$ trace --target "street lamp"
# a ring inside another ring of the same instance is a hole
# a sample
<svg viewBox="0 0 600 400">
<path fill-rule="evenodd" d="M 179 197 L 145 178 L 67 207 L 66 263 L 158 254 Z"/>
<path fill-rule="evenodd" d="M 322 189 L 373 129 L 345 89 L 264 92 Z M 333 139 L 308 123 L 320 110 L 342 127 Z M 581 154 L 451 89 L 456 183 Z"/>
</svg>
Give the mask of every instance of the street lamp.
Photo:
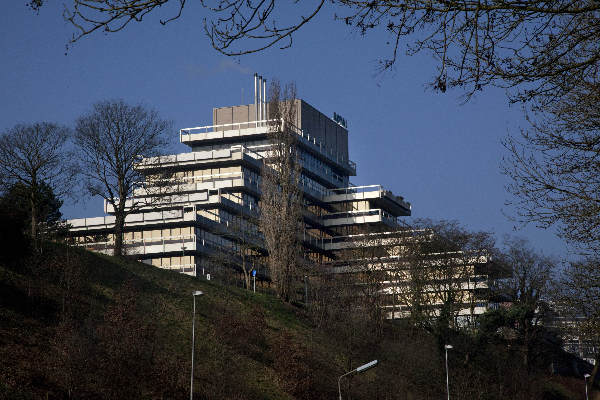
<svg viewBox="0 0 600 400">
<path fill-rule="evenodd" d="M 587 400 L 588 400 L 588 390 L 587 379 L 592 375 L 588 374 L 584 374 L 585 389 L 586 399 Z"/>
<path fill-rule="evenodd" d="M 204 293 L 201 291 L 195 291 L 192 293 L 193 297 L 193 313 L 192 336 L 192 349 L 191 368 L 191 372 L 190 395 L 190 400 L 193 400 L 193 392 L 194 370 L 194 361 L 195 339 L 195 320 L 196 300 L 196 296 L 200 296 Z"/>
<path fill-rule="evenodd" d="M 445 350 L 445 354 L 447 382 L 447 399 L 450 400 L 449 387 L 449 381 L 448 362 L 448 350 L 453 349 L 453 346 L 448 344 L 447 344 L 444 346 Z"/>
<path fill-rule="evenodd" d="M 355 369 L 348 372 L 342 375 L 338 378 L 338 384 L 339 400 L 342 400 L 341 389 L 341 378 L 353 373 L 359 373 L 371 368 L 377 365 L 378 361 L 379 360 L 374 360 L 366 364 L 360 366 Z"/>
</svg>

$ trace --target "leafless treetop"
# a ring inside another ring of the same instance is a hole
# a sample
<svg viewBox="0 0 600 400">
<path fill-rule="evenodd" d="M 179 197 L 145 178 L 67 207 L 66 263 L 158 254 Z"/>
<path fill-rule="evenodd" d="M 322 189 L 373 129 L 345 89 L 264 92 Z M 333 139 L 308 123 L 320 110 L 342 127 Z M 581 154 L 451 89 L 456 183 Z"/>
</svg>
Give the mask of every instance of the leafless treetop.
<svg viewBox="0 0 600 400">
<path fill-rule="evenodd" d="M 70 153 L 67 148 L 67 144 L 70 134 L 67 128 L 55 124 L 42 122 L 28 125 L 17 125 L 0 136 L 0 181 L 5 185 L 10 185 L 19 182 L 29 187 L 37 185 L 42 181 L 49 185 L 57 195 L 63 195 L 72 189 L 70 185 L 74 172 L 73 165 L 70 161 Z"/>
<path fill-rule="evenodd" d="M 405 52 L 410 55 L 426 50 L 438 59 L 437 71 L 432 83 L 437 90 L 444 91 L 450 87 L 463 87 L 468 95 L 490 84 L 505 87 L 519 87 L 518 93 L 514 93 L 514 100 L 527 100 L 540 94 L 558 90 L 564 80 L 579 80 L 594 81 L 598 79 L 600 60 L 600 2 L 593 0 L 534 0 L 525 2 L 520 0 L 447 1 L 443 0 L 347 0 L 333 1 L 317 0 L 311 4 L 301 2 L 287 3 L 274 0 L 200 0 L 207 13 L 201 16 L 206 32 L 214 48 L 226 55 L 238 55 L 256 52 L 275 46 L 285 48 L 291 45 L 294 34 L 329 5 L 335 13 L 335 18 L 363 35 L 376 29 L 387 31 L 390 52 L 378 61 L 381 72 L 392 69 L 399 56 Z M 76 29 L 74 41 L 95 31 L 115 32 L 124 28 L 131 22 L 141 22 L 145 16 L 163 7 L 167 8 L 163 24 L 181 17 L 187 0 L 70 0 L 65 9 L 65 17 Z"/>
</svg>

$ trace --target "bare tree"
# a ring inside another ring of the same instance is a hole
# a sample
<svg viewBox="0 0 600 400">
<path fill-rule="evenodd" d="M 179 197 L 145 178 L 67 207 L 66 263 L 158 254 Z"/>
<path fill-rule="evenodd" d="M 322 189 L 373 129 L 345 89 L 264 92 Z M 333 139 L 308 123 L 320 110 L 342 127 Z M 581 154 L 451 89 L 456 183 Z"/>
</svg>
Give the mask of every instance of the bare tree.
<svg viewBox="0 0 600 400">
<path fill-rule="evenodd" d="M 259 244 L 263 241 L 257 229 L 260 224 L 260 220 L 250 213 L 244 213 L 242 210 L 242 215 L 235 217 L 232 225 L 233 231 L 237 239 L 238 255 L 241 260 L 241 267 L 246 290 L 251 290 L 251 276 L 252 270 L 256 267 L 254 263 L 257 260 L 260 248 Z"/>
<path fill-rule="evenodd" d="M 47 188 L 57 196 L 63 196 L 72 192 L 75 173 L 75 169 L 68 146 L 70 135 L 68 128 L 51 123 L 42 122 L 33 124 L 17 125 L 0 136 L 0 180 L 3 190 L 8 190 L 13 186 L 18 184 L 20 188 L 26 192 L 30 210 L 30 232 L 33 239 L 37 237 L 39 221 L 38 211 L 42 188 Z"/>
<path fill-rule="evenodd" d="M 251 290 L 251 274 L 253 269 L 256 269 L 256 263 L 261 254 L 260 249 L 263 241 L 258 228 L 260 221 L 253 211 L 241 211 L 240 215 L 220 219 L 220 227 L 214 232 L 218 237 L 223 239 L 227 244 L 215 247 L 212 253 L 209 257 L 210 262 L 216 269 L 223 279 L 228 282 L 235 276 L 234 271 L 241 267 L 241 271 L 243 276 L 244 286 L 247 290 Z"/>
<path fill-rule="evenodd" d="M 369 313 L 371 323 L 375 328 L 385 317 L 408 319 L 412 326 L 424 328 L 437 334 L 451 327 L 458 328 L 467 327 L 474 321 L 475 307 L 487 299 L 483 293 L 487 287 L 488 264 L 495 242 L 488 232 L 470 232 L 456 223 L 444 221 L 417 220 L 413 225 L 394 230 L 366 229 L 363 234 L 354 235 L 354 249 L 339 255 L 341 266 L 338 272 L 353 276 L 354 296 L 360 299 L 364 313 Z"/>
<path fill-rule="evenodd" d="M 414 230 L 407 228 L 398 229 L 391 231 L 387 228 L 365 226 L 360 234 L 354 235 L 353 249 L 340 255 L 341 259 L 349 263 L 347 272 L 354 275 L 355 296 L 357 293 L 361 301 L 361 306 L 369 316 L 372 325 L 380 329 L 384 318 L 410 318 L 415 326 L 421 326 L 420 319 L 427 320 L 432 315 L 426 316 L 424 310 L 428 310 L 425 297 L 426 291 L 425 286 L 427 270 L 419 261 L 424 257 L 416 243 L 418 235 L 413 235 Z"/>
<path fill-rule="evenodd" d="M 86 188 L 90 195 L 102 197 L 111 206 L 115 216 L 114 233 L 114 255 L 123 255 L 123 232 L 127 215 L 158 200 L 160 194 L 168 189 L 168 173 L 160 168 L 161 158 L 157 156 L 167 143 L 166 135 L 170 127 L 170 122 L 161 119 L 156 111 L 146 109 L 141 105 L 128 105 L 122 100 L 97 102 L 91 111 L 78 119 L 76 124 L 75 139 L 82 165 L 82 173 L 86 179 Z M 143 159 L 150 162 L 155 168 L 152 173 L 138 167 Z M 144 196 L 135 197 L 133 192 L 139 188 Z"/>
<path fill-rule="evenodd" d="M 541 255 L 529 246 L 527 240 L 507 237 L 505 241 L 503 251 L 496 255 L 496 263 L 503 266 L 505 270 L 510 271 L 510 275 L 506 278 L 498 281 L 496 287 L 496 293 L 502 296 L 510 303 L 517 330 L 523 342 L 524 348 L 523 356 L 524 365 L 531 366 L 533 346 L 540 339 L 543 332 L 543 320 L 547 316 L 548 306 L 551 296 L 551 291 L 558 265 L 554 259 Z"/>
<path fill-rule="evenodd" d="M 582 342 L 586 342 L 596 349 L 594 356 L 595 362 L 591 380 L 592 384 L 598 388 L 600 375 L 600 260 L 593 258 L 589 258 L 584 260 L 570 263 L 559 281 L 558 292 L 556 300 L 560 313 L 567 317 L 568 322 L 564 328 L 571 334 L 576 337 Z"/>
<path fill-rule="evenodd" d="M 474 322 L 476 303 L 487 301 L 478 293 L 488 285 L 487 266 L 494 247 L 494 238 L 488 232 L 471 232 L 453 221 L 433 221 L 424 219 L 415 221 L 412 225 L 413 235 L 412 240 L 406 242 L 401 253 L 401 261 L 398 265 L 405 277 L 407 282 L 402 293 L 402 298 L 409 307 L 412 320 L 429 330 L 466 327 Z"/>
<path fill-rule="evenodd" d="M 581 82 L 564 90 L 570 90 L 558 103 L 544 98 L 537 102 L 530 117 L 531 129 L 521 131 L 521 137 L 508 137 L 504 144 L 510 154 L 503 161 L 503 172 L 512 179 L 507 188 L 516 197 L 510 204 L 521 223 L 531 222 L 545 228 L 555 225 L 559 227 L 560 236 L 573 243 L 580 245 L 581 250 L 597 254 L 600 248 L 600 110 L 597 106 L 600 101 L 600 83 Z"/>
<path fill-rule="evenodd" d="M 405 318 L 409 320 L 412 326 L 427 328 L 436 317 L 435 313 L 436 309 L 432 301 L 428 296 L 427 286 L 431 284 L 430 272 L 431 266 L 425 258 L 421 248 L 424 241 L 431 240 L 433 233 L 430 229 L 408 228 L 406 234 L 398 237 L 395 246 L 395 259 L 390 264 L 389 270 L 391 285 L 390 290 L 393 294 L 394 308 L 398 310 L 397 315 L 401 318 Z"/>
<path fill-rule="evenodd" d="M 532 313 L 539 309 L 542 303 L 548 300 L 549 293 L 557 267 L 557 262 L 551 258 L 537 253 L 529 246 L 527 241 L 523 239 L 507 237 L 504 242 L 504 251 L 496 255 L 496 262 L 505 265 L 507 270 L 510 271 L 510 276 L 498 282 L 498 290 L 506 296 L 509 301 L 525 306 L 529 309 Z M 532 323 L 536 323 L 541 317 L 539 314 Z"/>
<path fill-rule="evenodd" d="M 281 89 L 279 82 L 275 80 L 270 85 L 268 107 L 270 148 L 267 155 L 263 160 L 260 211 L 260 228 L 264 236 L 266 247 L 269 254 L 268 259 L 269 271 L 276 288 L 278 296 L 286 301 L 291 300 L 294 283 L 300 274 L 299 270 L 301 254 L 301 244 L 297 234 L 302 231 L 301 226 L 302 193 L 300 189 L 301 168 L 293 122 L 296 118 L 296 85 L 290 84 Z"/>
<path fill-rule="evenodd" d="M 353 293 L 346 293 L 353 298 L 354 306 L 362 311 L 363 317 L 368 319 L 377 336 L 382 335 L 383 322 L 387 316 L 387 295 L 389 288 L 389 277 L 390 263 L 393 263 L 393 249 L 392 242 L 396 241 L 381 235 L 378 229 L 364 228 L 364 235 L 356 236 L 355 247 L 340 258 L 348 258 L 348 274 L 353 274 Z M 348 297 L 340 301 L 349 301 Z"/>
<path fill-rule="evenodd" d="M 434 55 L 438 61 L 437 72 L 433 81 L 433 86 L 443 92 L 449 87 L 465 87 L 469 95 L 489 84 L 511 87 L 521 85 L 518 98 L 522 100 L 557 89 L 556 80 L 586 80 L 597 73 L 600 60 L 599 3 L 593 0 L 535 0 L 524 3 L 512 0 L 457 1 L 431 0 L 343 0 L 339 2 L 318 1 L 313 4 L 295 3 L 292 7 L 276 0 L 262 1 L 228 0 L 203 0 L 206 14 L 202 16 L 206 32 L 214 48 L 227 55 L 238 55 L 260 51 L 273 46 L 284 48 L 291 46 L 293 35 L 329 6 L 335 14 L 335 18 L 363 35 L 373 30 L 385 31 L 390 55 L 380 57 L 381 70 L 391 69 L 403 51 L 410 55 L 425 51 Z M 144 16 L 166 5 L 172 6 L 160 23 L 165 24 L 180 17 L 186 4 L 186 0 L 137 0 L 126 2 L 111 0 L 72 0 L 65 8 L 65 17 L 76 29 L 74 41 L 95 31 L 115 32 L 124 28 L 131 22 L 141 22 Z M 404 50 L 404 37 L 408 39 Z"/>
</svg>

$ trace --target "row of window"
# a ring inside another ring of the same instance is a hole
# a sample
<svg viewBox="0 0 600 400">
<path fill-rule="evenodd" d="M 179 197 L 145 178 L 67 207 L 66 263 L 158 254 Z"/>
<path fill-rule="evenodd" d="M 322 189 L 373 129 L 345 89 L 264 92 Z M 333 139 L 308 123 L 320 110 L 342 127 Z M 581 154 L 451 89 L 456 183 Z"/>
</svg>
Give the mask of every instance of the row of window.
<svg viewBox="0 0 600 400">
<path fill-rule="evenodd" d="M 322 197 L 326 196 L 330 193 L 329 189 L 312 179 L 302 174 L 300 178 L 300 184 L 305 191 L 309 191 L 317 194 Z"/>
<path fill-rule="evenodd" d="M 301 151 L 300 156 L 304 167 L 313 171 L 320 175 L 330 178 L 336 186 L 347 186 L 348 178 L 338 174 L 328 165 L 322 161 L 305 151 Z"/>
</svg>

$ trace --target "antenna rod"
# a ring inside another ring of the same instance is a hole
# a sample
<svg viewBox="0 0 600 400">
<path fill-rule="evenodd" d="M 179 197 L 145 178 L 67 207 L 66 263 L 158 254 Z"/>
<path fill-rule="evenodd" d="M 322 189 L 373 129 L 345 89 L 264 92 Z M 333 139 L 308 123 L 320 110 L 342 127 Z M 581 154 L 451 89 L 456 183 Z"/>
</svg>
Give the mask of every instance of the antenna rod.
<svg viewBox="0 0 600 400">
<path fill-rule="evenodd" d="M 264 79 L 263 86 L 263 119 L 267 120 L 266 109 L 266 102 L 267 104 L 266 93 L 267 81 L 268 80 Z"/>
<path fill-rule="evenodd" d="M 258 121 L 258 112 L 257 93 L 257 83 L 258 75 L 256 72 L 254 75 L 254 96 L 255 114 L 255 121 Z"/>
<path fill-rule="evenodd" d="M 258 117 L 259 115 L 259 121 L 263 119 L 262 116 L 262 84 L 263 80 L 262 76 L 259 75 L 258 80 L 259 78 L 259 90 L 258 97 L 259 105 L 258 103 L 259 108 L 259 112 Z"/>
</svg>

